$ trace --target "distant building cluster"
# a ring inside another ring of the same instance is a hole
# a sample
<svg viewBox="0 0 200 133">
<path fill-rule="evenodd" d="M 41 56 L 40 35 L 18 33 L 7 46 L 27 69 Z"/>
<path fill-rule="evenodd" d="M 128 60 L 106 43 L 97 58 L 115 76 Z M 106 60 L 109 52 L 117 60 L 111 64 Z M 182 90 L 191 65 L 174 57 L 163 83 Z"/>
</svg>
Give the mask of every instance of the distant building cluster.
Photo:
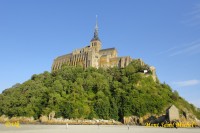
<svg viewBox="0 0 200 133">
<path fill-rule="evenodd" d="M 129 56 L 118 57 L 118 53 L 116 49 L 114 48 L 112 48 L 102 49 L 102 44 L 99 38 L 98 33 L 98 25 L 96 20 L 94 35 L 90 42 L 90 45 L 83 48 L 74 50 L 73 52 L 65 55 L 60 56 L 55 59 L 54 60 L 52 67 L 52 71 L 54 71 L 60 69 L 64 63 L 70 66 L 81 66 L 85 68 L 92 67 L 99 68 L 103 68 L 116 67 L 123 68 L 129 65 L 129 64 L 133 59 Z M 155 69 L 154 67 L 150 67 L 153 71 L 155 74 Z M 145 64 L 144 63 L 140 58 L 141 64 Z"/>
<path fill-rule="evenodd" d="M 100 40 L 98 36 L 98 26 L 96 21 L 95 31 L 94 32 L 94 36 L 90 42 L 90 45 L 83 48 L 74 50 L 73 52 L 65 55 L 60 56 L 55 59 L 53 63 L 52 68 L 53 71 L 61 68 L 62 65 L 65 64 L 72 66 L 83 66 L 84 68 L 91 67 L 99 68 L 100 67 L 105 68 L 112 67 L 116 66 L 122 68 L 128 65 L 132 60 L 130 56 L 120 57 L 118 57 L 117 49 L 113 48 L 102 49 L 102 45 Z"/>
</svg>

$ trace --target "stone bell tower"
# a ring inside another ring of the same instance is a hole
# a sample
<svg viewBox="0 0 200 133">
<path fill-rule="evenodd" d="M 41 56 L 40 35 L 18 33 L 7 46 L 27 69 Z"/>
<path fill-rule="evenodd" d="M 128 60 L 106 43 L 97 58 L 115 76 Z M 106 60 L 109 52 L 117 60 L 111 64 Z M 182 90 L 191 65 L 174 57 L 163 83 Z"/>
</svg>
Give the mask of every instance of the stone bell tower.
<svg viewBox="0 0 200 133">
<path fill-rule="evenodd" d="M 98 36 L 98 28 L 97 15 L 96 17 L 96 23 L 95 27 L 94 36 L 91 40 L 90 43 L 90 47 L 93 47 L 97 53 L 100 49 L 101 51 L 102 44 L 101 46 L 101 42 Z"/>
</svg>

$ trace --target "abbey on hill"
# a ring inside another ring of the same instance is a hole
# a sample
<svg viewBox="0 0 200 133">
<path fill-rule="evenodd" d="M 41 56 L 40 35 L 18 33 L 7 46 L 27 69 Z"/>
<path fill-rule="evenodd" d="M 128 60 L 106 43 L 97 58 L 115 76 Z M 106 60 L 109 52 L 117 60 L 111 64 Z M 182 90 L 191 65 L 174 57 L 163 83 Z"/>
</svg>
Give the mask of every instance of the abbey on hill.
<svg viewBox="0 0 200 133">
<path fill-rule="evenodd" d="M 96 20 L 96 24 L 94 33 L 94 37 L 91 39 L 90 44 L 90 45 L 83 48 L 74 50 L 73 52 L 65 55 L 60 56 L 55 59 L 54 60 L 52 67 L 52 71 L 54 71 L 60 69 L 63 64 L 66 64 L 72 66 L 83 66 L 84 68 L 91 67 L 100 68 L 98 67 L 104 68 L 115 67 L 123 68 L 129 65 L 129 64 L 133 59 L 129 56 L 118 57 L 118 53 L 116 49 L 114 48 L 112 48 L 102 49 L 102 45 L 98 35 L 98 25 Z M 151 69 L 151 71 L 155 72 L 155 68 L 154 67 L 150 67 Z M 144 63 L 140 58 L 141 64 L 145 64 Z"/>
<path fill-rule="evenodd" d="M 92 67 L 98 68 L 101 67 L 105 68 L 117 66 L 121 68 L 122 68 L 128 65 L 132 60 L 130 56 L 118 57 L 116 48 L 112 48 L 102 49 L 102 45 L 100 40 L 98 36 L 98 29 L 97 20 L 94 33 L 94 36 L 90 42 L 90 45 L 83 48 L 74 50 L 73 52 L 65 55 L 60 56 L 55 59 L 53 63 L 52 68 L 53 71 L 61 68 L 62 65 L 65 64 L 73 66 L 75 66 L 79 65 L 85 67 L 83 68 Z"/>
</svg>

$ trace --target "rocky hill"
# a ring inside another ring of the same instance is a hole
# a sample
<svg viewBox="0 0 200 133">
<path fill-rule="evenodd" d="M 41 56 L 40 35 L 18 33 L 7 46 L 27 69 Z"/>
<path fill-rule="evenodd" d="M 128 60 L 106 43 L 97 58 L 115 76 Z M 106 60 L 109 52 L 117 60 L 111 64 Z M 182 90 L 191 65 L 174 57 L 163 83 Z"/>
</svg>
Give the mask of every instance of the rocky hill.
<svg viewBox="0 0 200 133">
<path fill-rule="evenodd" d="M 22 84 L 16 84 L 11 88 L 4 90 L 0 96 L 0 116 L 4 115 L 10 117 L 17 117 L 21 116 L 26 117 L 34 117 L 34 119 L 38 119 L 42 116 L 48 116 L 52 111 L 55 112 L 55 118 L 80 119 L 107 119 L 105 120 L 113 119 L 118 121 L 122 121 L 124 117 L 132 116 L 143 117 L 149 114 L 157 116 L 164 114 L 166 109 L 173 104 L 178 108 L 181 115 L 187 112 L 196 118 L 200 119 L 200 111 L 193 105 L 189 103 L 181 97 L 179 95 L 177 91 L 172 91 L 169 85 L 162 83 L 153 80 L 151 71 L 148 65 L 141 66 L 139 61 L 135 60 L 126 67 L 124 68 L 114 68 L 104 69 L 88 68 L 84 70 L 82 67 L 77 67 L 63 66 L 62 69 L 51 73 L 47 72 L 32 76 L 30 80 L 28 80 Z M 144 74 L 144 70 L 148 70 L 148 72 Z"/>
</svg>

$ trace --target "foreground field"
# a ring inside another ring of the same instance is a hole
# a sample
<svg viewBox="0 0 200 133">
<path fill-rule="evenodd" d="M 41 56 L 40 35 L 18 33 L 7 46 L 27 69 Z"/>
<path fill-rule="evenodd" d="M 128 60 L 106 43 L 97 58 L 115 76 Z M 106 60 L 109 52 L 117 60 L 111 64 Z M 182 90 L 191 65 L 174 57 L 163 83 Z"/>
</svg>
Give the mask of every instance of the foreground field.
<svg viewBox="0 0 200 133">
<path fill-rule="evenodd" d="M 113 125 L 115 126 L 99 125 L 101 126 L 93 125 L 68 125 L 70 126 L 62 125 L 20 125 L 20 128 L 12 127 L 6 127 L 6 126 L 1 124 L 0 127 L 0 133 L 82 133 L 112 133 L 129 133 L 127 132 L 134 133 L 170 133 L 198 133 L 200 132 L 200 128 L 177 128 L 179 129 L 171 128 L 155 128 L 149 127 L 131 126 L 129 127 L 124 125 L 118 126 Z"/>
</svg>

